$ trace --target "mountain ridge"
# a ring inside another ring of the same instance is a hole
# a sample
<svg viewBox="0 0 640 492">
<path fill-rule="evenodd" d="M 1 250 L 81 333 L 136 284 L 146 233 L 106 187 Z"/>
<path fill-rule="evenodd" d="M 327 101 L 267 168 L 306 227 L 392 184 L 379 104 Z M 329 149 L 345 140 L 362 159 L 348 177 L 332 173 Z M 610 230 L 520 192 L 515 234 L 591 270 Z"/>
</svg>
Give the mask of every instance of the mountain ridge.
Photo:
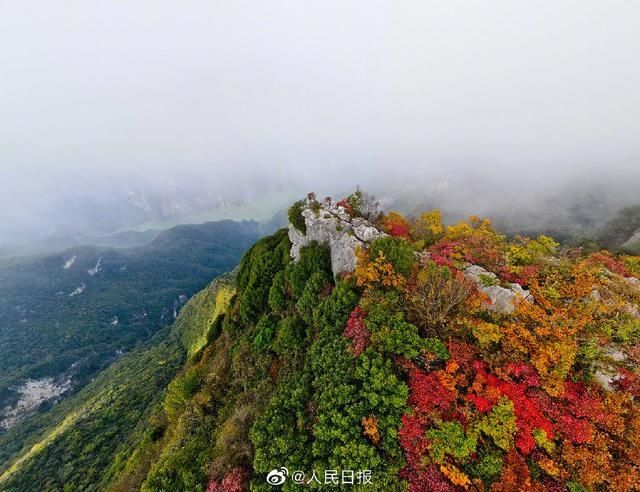
<svg viewBox="0 0 640 492">
<path fill-rule="evenodd" d="M 640 442 L 635 437 L 640 426 L 640 257 L 564 246 L 544 235 L 534 238 L 508 237 L 496 231 L 490 221 L 476 217 L 446 226 L 438 209 L 407 218 L 395 212 L 382 213 L 373 198 L 358 191 L 342 200 L 318 202 L 312 194 L 289 209 L 289 227 L 257 241 L 243 256 L 224 310 L 205 305 L 193 312 L 209 328 L 171 382 L 138 424 L 140 438 L 118 456 L 116 472 L 97 488 L 114 491 L 200 490 L 210 492 L 268 491 L 280 483 L 283 490 L 297 490 L 301 480 L 312 489 L 340 490 L 352 483 L 363 490 L 407 491 L 516 490 L 631 490 L 640 487 Z M 7 483 L 24 484 L 40 475 L 28 462 Z M 344 222 L 376 229 L 370 241 L 357 240 Z M 77 476 L 66 485 L 88 484 Z M 330 249 L 340 248 L 339 262 Z"/>
</svg>

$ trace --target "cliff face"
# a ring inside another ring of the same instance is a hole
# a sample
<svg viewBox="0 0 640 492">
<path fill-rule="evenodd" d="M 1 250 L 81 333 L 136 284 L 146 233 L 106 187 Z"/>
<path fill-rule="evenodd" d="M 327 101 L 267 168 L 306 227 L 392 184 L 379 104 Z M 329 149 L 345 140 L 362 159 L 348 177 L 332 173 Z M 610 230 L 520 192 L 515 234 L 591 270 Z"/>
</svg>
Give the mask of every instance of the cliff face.
<svg viewBox="0 0 640 492">
<path fill-rule="evenodd" d="M 306 232 L 301 231 L 289 222 L 288 231 L 289 238 L 292 244 L 291 255 L 294 260 L 298 260 L 300 256 L 300 248 L 314 241 L 329 246 L 331 253 L 331 263 L 333 274 L 336 276 L 344 272 L 352 272 L 355 268 L 355 252 L 357 247 L 365 247 L 376 239 L 386 235 L 365 219 L 358 217 L 351 217 L 345 208 L 328 199 L 321 203 L 307 199 L 301 211 L 306 227 Z"/>
</svg>

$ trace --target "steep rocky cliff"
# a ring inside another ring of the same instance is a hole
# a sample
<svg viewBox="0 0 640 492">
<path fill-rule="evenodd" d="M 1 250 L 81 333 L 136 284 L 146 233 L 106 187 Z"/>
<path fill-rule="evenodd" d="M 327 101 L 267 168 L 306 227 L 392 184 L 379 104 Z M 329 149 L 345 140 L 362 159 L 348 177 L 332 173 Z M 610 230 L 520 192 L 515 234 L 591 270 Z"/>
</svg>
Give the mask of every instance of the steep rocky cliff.
<svg viewBox="0 0 640 492">
<path fill-rule="evenodd" d="M 355 267 L 355 252 L 357 247 L 365 247 L 376 239 L 385 235 L 366 219 L 359 217 L 352 217 L 347 208 L 336 203 L 328 198 L 321 203 L 309 196 L 304 202 L 300 212 L 304 218 L 305 232 L 289 222 L 288 233 L 292 246 L 291 255 L 294 260 L 299 259 L 301 248 L 314 241 L 329 246 L 331 254 L 331 265 L 334 276 L 346 272 L 351 273 Z"/>
</svg>

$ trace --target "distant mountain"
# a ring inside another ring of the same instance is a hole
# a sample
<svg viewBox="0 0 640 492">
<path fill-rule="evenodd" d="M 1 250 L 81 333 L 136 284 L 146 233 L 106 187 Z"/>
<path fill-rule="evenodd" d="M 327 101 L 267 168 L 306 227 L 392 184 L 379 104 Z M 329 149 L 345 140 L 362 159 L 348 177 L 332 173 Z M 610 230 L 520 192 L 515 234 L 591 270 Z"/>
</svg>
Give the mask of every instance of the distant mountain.
<svg viewBox="0 0 640 492">
<path fill-rule="evenodd" d="M 5 205 L 11 208 L 0 223 L 0 257 L 30 254 L 44 254 L 82 245 L 114 247 L 129 247 L 143 245 L 153 236 L 152 230 L 164 230 L 181 224 L 200 223 L 224 220 L 255 220 L 261 222 L 269 220 L 294 198 L 290 191 L 270 190 L 261 185 L 239 189 L 235 186 L 224 188 L 210 186 L 211 182 L 193 183 L 181 186 L 174 181 L 148 183 L 143 180 L 114 180 L 87 187 L 77 186 L 65 193 L 55 189 L 44 190 L 39 194 L 30 195 L 22 204 L 12 203 Z M 142 236 L 122 231 L 133 231 L 144 232 Z"/>
<path fill-rule="evenodd" d="M 640 254 L 640 230 L 638 230 L 626 241 L 622 244 L 622 248 L 631 252 L 635 254 Z"/>
<path fill-rule="evenodd" d="M 0 430 L 10 427 L 43 404 L 54 402 L 64 394 L 82 387 L 101 369 L 174 320 L 183 304 L 213 278 L 235 267 L 243 253 L 261 233 L 261 226 L 255 222 L 222 221 L 197 225 L 181 226 L 161 232 L 146 246 L 123 249 L 103 248 L 91 246 L 72 248 L 60 253 L 29 259 L 5 260 L 0 266 Z"/>
<path fill-rule="evenodd" d="M 126 231 L 100 236 L 92 236 L 68 227 L 58 227 L 54 233 L 44 238 L 27 243 L 18 245 L 0 247 L 0 258 L 34 256 L 58 252 L 75 247 L 86 246 L 92 246 L 112 248 L 128 248 L 142 246 L 150 243 L 158 234 L 159 230 L 131 231 Z"/>
</svg>

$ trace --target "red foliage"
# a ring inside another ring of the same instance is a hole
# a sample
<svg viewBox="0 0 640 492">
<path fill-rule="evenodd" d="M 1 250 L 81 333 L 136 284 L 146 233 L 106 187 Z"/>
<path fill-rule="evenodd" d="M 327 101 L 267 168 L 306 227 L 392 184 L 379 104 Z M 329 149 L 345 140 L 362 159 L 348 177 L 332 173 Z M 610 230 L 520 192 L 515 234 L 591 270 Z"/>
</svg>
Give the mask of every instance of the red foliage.
<svg viewBox="0 0 640 492">
<path fill-rule="evenodd" d="M 470 263 L 477 264 L 482 266 L 490 271 L 500 271 L 504 266 L 504 261 L 503 254 L 498 245 L 493 242 L 492 238 L 487 238 L 482 235 L 472 234 L 464 240 L 464 259 Z"/>
<path fill-rule="evenodd" d="M 615 387 L 623 391 L 625 391 L 631 394 L 636 398 L 640 398 L 640 377 L 633 372 L 625 368 L 620 368 L 619 372 L 620 378 L 613 383 Z"/>
<path fill-rule="evenodd" d="M 400 476 L 408 481 L 408 492 L 455 492 L 459 489 L 446 480 L 446 478 L 435 466 L 431 466 L 425 469 L 415 469 L 407 467 L 400 472 Z"/>
<path fill-rule="evenodd" d="M 456 399 L 456 395 L 442 384 L 441 380 L 435 372 L 426 373 L 420 369 L 414 368 L 409 371 L 409 381 L 410 395 L 409 400 L 412 406 L 419 412 L 428 413 L 436 410 L 440 412 L 445 412 L 450 410 Z"/>
<path fill-rule="evenodd" d="M 475 406 L 478 411 L 482 413 L 488 413 L 493 407 L 493 403 L 487 398 L 481 395 L 469 394 L 467 397 Z"/>
<path fill-rule="evenodd" d="M 481 364 L 476 364 L 477 374 L 488 387 L 493 389 L 492 394 L 498 393 L 509 398 L 513 403 L 518 431 L 515 439 L 517 448 L 524 454 L 528 454 L 534 449 L 536 444 L 532 436 L 532 430 L 537 429 L 544 430 L 549 440 L 553 438 L 553 424 L 543 413 L 537 401 L 529 395 L 529 388 L 536 388 L 526 383 L 529 382 L 539 386 L 539 380 L 533 368 L 529 368 L 526 364 L 511 364 L 506 369 L 525 382 L 504 381 L 493 374 L 487 373 Z"/>
<path fill-rule="evenodd" d="M 398 439 L 401 447 L 404 450 L 407 462 L 410 466 L 414 467 L 419 465 L 421 459 L 428 447 L 428 441 L 425 435 L 426 429 L 426 419 L 416 414 L 412 415 L 404 414 L 402 418 L 401 426 L 398 432 Z"/>
<path fill-rule="evenodd" d="M 352 341 L 352 350 L 355 356 L 361 355 L 369 344 L 370 340 L 370 334 L 366 326 L 365 321 L 367 314 L 361 307 L 357 306 L 351 313 L 344 331 L 343 333 L 344 337 Z"/>
<path fill-rule="evenodd" d="M 597 422 L 604 422 L 607 417 L 606 413 L 603 408 L 602 402 L 599 396 L 590 392 L 588 387 L 583 384 L 572 382 L 565 382 L 565 391 L 563 398 L 566 402 L 567 411 L 571 414 L 580 417 L 588 418 Z"/>
<path fill-rule="evenodd" d="M 450 355 L 450 359 L 456 362 L 459 367 L 461 367 L 464 371 L 468 372 L 472 370 L 477 356 L 477 350 L 471 345 L 462 341 L 453 339 L 449 339 L 447 343 L 447 348 Z"/>
<path fill-rule="evenodd" d="M 391 213 L 385 218 L 384 223 L 385 231 L 390 235 L 396 237 L 401 237 L 406 239 L 410 239 L 410 224 L 400 215 L 395 213 Z"/>
<path fill-rule="evenodd" d="M 443 266 L 454 267 L 453 259 L 459 259 L 460 255 L 459 251 L 461 247 L 460 243 L 456 242 L 447 241 L 445 242 L 440 242 L 433 245 L 429 250 L 431 258 L 437 265 Z"/>
<path fill-rule="evenodd" d="M 349 215 L 353 216 L 353 208 L 346 198 L 344 198 L 336 203 L 337 206 L 345 208 L 349 214 Z"/>
<path fill-rule="evenodd" d="M 538 265 L 527 265 L 519 268 L 517 273 L 510 268 L 506 266 L 499 268 L 498 274 L 501 279 L 507 282 L 516 283 L 520 284 L 522 286 L 529 286 L 531 280 L 538 275 L 539 267 Z"/>
<path fill-rule="evenodd" d="M 397 237 L 401 237 L 405 238 L 409 237 L 409 229 L 406 225 L 402 224 L 392 223 L 389 227 L 388 231 L 389 235 Z"/>
<path fill-rule="evenodd" d="M 220 481 L 211 480 L 207 486 L 206 492 L 242 492 L 247 489 L 246 484 L 248 476 L 247 472 L 242 468 L 238 467 L 235 468 Z"/>
<path fill-rule="evenodd" d="M 576 418 L 570 415 L 561 415 L 557 428 L 564 436 L 576 444 L 590 443 L 593 439 L 593 426 L 585 419 Z"/>
<path fill-rule="evenodd" d="M 540 387 L 540 379 L 538 374 L 534 368 L 530 365 L 522 363 L 511 363 L 506 366 L 506 372 L 517 381 L 523 383 L 529 387 Z"/>
<path fill-rule="evenodd" d="M 602 252 L 594 253 L 589 256 L 591 260 L 601 264 L 610 271 L 623 276 L 627 277 L 632 276 L 631 272 L 619 261 L 609 254 Z"/>
</svg>

